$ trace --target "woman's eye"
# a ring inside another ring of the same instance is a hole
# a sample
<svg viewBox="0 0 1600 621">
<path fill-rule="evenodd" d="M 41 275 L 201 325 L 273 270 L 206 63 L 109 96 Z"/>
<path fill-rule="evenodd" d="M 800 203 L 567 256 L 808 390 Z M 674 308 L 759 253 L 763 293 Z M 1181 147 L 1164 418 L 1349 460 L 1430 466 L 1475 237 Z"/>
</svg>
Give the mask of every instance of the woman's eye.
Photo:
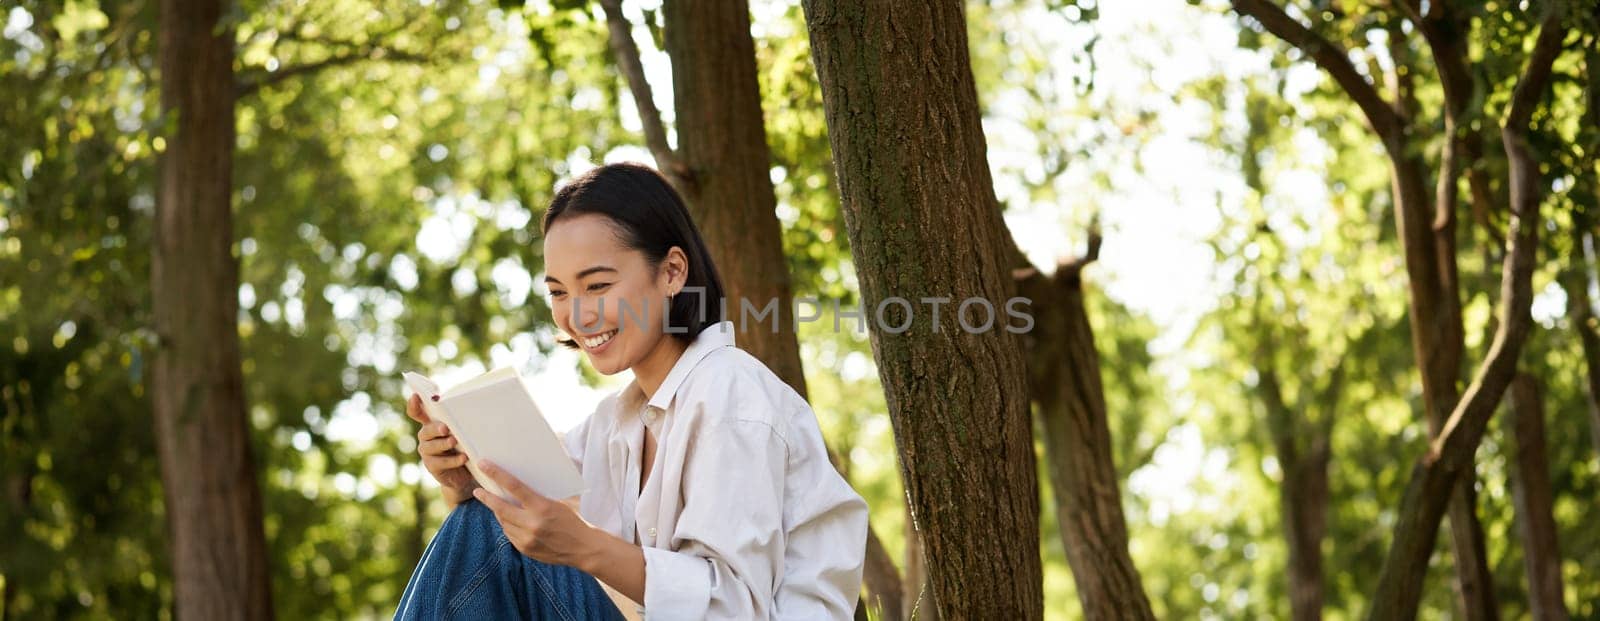
<svg viewBox="0 0 1600 621">
<path fill-rule="evenodd" d="M 556 299 L 560 299 L 566 296 L 566 291 L 551 291 L 550 294 L 551 298 Z"/>
<path fill-rule="evenodd" d="M 587 290 L 591 292 L 596 292 L 601 291 L 609 287 L 611 283 L 596 283 L 588 286 Z"/>
</svg>

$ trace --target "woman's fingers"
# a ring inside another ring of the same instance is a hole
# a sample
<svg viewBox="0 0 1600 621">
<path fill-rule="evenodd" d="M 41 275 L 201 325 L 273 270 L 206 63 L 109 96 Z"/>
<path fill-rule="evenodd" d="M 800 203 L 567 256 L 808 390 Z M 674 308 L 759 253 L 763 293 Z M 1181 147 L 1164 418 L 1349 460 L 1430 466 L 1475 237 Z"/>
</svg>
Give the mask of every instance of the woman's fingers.
<svg viewBox="0 0 1600 621">
<path fill-rule="evenodd" d="M 455 453 L 452 454 L 425 455 L 423 459 L 425 467 L 431 472 L 436 474 L 442 472 L 462 467 L 468 462 L 468 456 L 464 453 Z"/>
<path fill-rule="evenodd" d="M 414 394 L 407 400 L 406 415 L 410 418 L 425 425 L 432 422 L 423 409 L 420 396 Z"/>
<path fill-rule="evenodd" d="M 451 437 L 448 427 L 440 422 L 432 422 L 423 425 L 418 431 L 417 436 L 419 442 L 425 442 L 433 439 L 445 437 Z"/>
<path fill-rule="evenodd" d="M 425 456 L 433 455 L 440 456 L 446 455 L 455 451 L 457 444 L 456 439 L 452 436 L 444 436 L 424 441 L 420 443 L 418 449 L 421 454 Z"/>
</svg>

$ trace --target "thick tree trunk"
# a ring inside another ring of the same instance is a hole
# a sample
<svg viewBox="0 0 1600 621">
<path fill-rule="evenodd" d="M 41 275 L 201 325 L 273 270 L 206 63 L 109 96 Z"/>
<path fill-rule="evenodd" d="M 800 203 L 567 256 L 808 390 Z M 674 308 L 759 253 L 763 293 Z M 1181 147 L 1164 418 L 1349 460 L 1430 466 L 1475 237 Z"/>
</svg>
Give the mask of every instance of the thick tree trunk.
<svg viewBox="0 0 1600 621">
<path fill-rule="evenodd" d="M 1155 618 L 1128 550 L 1128 538 L 1105 403 L 1098 356 L 1084 303 L 1079 262 L 1061 266 L 1050 278 L 1037 273 L 1019 282 L 1019 293 L 1032 300 L 1037 326 L 1027 338 L 1031 396 L 1038 405 L 1060 531 L 1085 619 L 1151 619 Z M 1097 252 L 1097 239 L 1091 241 L 1091 254 Z"/>
<path fill-rule="evenodd" d="M 908 0 L 809 0 L 803 3 L 821 87 L 846 221 L 865 308 L 873 315 L 883 302 L 883 320 L 870 321 L 873 349 L 885 391 L 912 514 L 922 528 L 934 602 L 943 618 L 1039 619 L 1043 613 L 1038 536 L 1038 494 L 1031 434 L 1026 370 L 1018 338 L 1001 327 L 1009 321 L 1002 308 L 1013 292 L 1005 248 L 1005 233 L 988 168 L 961 2 Z M 935 332 L 927 298 L 943 298 L 940 330 Z M 955 323 L 964 303 L 969 326 L 990 328 L 970 334 Z M 984 306 L 968 299 L 985 300 L 994 319 L 984 322 Z"/>
<path fill-rule="evenodd" d="M 157 338 L 151 388 L 174 567 L 176 616 L 181 619 L 269 619 L 272 615 L 259 486 L 250 446 L 237 331 L 237 263 L 232 253 L 231 174 L 234 134 L 233 30 L 222 23 L 223 5 L 215 0 L 165 0 L 161 3 L 160 86 L 163 111 L 176 117 L 161 164 L 160 191 L 155 217 L 152 274 L 153 313 Z"/>
<path fill-rule="evenodd" d="M 1559 549 L 1553 512 L 1553 498 L 1545 436 L 1544 411 L 1539 381 L 1524 372 L 1514 380 L 1510 390 L 1509 428 L 1514 455 L 1511 472 L 1514 507 L 1518 532 L 1522 541 L 1529 589 L 1529 602 L 1533 618 L 1538 621 L 1564 621 L 1569 618 L 1564 602 Z"/>
</svg>

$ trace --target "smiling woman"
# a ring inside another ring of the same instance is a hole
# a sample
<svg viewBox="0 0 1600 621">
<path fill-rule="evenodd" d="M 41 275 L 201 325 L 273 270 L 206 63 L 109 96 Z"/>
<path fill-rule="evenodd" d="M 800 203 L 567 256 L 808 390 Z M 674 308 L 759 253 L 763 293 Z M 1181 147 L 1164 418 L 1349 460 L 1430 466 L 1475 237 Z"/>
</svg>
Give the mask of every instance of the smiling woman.
<svg viewBox="0 0 1600 621">
<path fill-rule="evenodd" d="M 722 317 L 723 290 L 706 248 L 681 199 L 661 175 L 643 165 L 613 164 L 591 171 L 559 190 L 544 218 L 546 274 L 556 325 L 603 375 L 632 370 L 635 380 L 600 403 L 593 415 L 565 434 L 565 447 L 581 470 L 587 489 L 576 504 L 542 497 L 491 463 L 478 466 L 511 496 L 505 499 L 479 488 L 444 424 L 428 420 L 414 396 L 407 413 L 423 423 L 417 450 L 454 508 L 424 555 L 400 602 L 395 618 L 483 617 L 560 618 L 612 619 L 650 610 L 652 617 L 675 619 L 849 618 L 860 588 L 867 523 L 866 504 L 831 465 L 815 416 L 806 401 L 758 360 L 734 346 L 732 323 Z"/>
</svg>

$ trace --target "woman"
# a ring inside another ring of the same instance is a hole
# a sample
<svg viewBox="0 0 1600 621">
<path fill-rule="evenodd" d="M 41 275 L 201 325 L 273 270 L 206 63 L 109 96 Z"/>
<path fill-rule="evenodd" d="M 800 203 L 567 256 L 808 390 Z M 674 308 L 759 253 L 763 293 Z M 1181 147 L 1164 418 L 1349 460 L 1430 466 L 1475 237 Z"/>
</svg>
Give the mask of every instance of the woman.
<svg viewBox="0 0 1600 621">
<path fill-rule="evenodd" d="M 479 466 L 514 496 L 505 500 L 477 486 L 445 425 L 427 420 L 414 396 L 407 413 L 420 422 L 418 453 L 454 508 L 432 541 L 401 598 L 396 618 L 502 618 L 617 619 L 626 610 L 656 619 L 842 619 L 850 617 L 859 591 L 867 523 L 866 504 L 832 468 L 814 415 L 807 403 L 760 362 L 734 346 L 732 322 L 724 320 L 723 290 L 710 256 L 680 197 L 660 175 L 641 165 L 613 164 L 590 171 L 559 190 L 543 219 L 547 282 L 555 323 L 604 375 L 632 369 L 634 382 L 602 401 L 590 418 L 567 433 L 563 441 L 588 485 L 576 504 L 541 497 L 490 463 Z"/>
</svg>

